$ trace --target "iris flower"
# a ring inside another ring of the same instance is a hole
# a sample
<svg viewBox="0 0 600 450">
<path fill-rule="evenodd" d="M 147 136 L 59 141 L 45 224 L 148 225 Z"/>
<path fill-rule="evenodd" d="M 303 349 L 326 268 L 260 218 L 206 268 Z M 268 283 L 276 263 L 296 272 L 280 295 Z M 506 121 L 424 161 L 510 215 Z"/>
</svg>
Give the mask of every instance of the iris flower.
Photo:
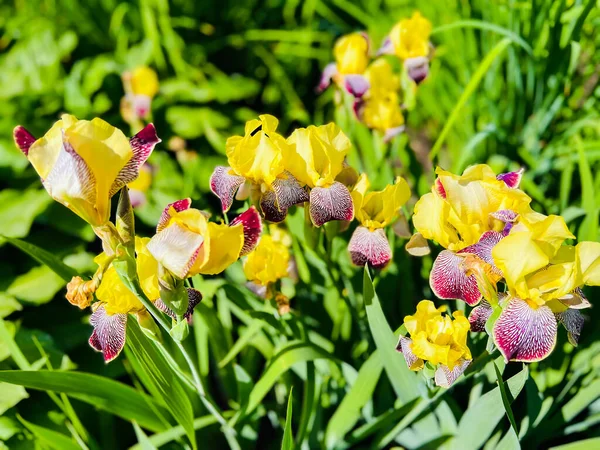
<svg viewBox="0 0 600 450">
<path fill-rule="evenodd" d="M 99 300 L 92 304 L 93 313 L 91 316 L 90 321 L 94 329 L 89 341 L 90 345 L 97 351 L 102 352 L 105 362 L 110 362 L 118 356 L 124 347 L 126 336 L 126 326 L 129 315 L 134 315 L 141 323 L 153 320 L 144 306 L 140 301 L 121 280 L 115 268 L 111 264 L 103 274 L 95 297 Z M 173 316 L 172 312 L 168 310 L 160 299 L 158 276 L 158 263 L 150 253 L 147 248 L 150 239 L 136 237 L 135 241 L 137 273 L 139 277 L 141 286 L 145 294 L 160 309 Z M 188 318 L 197 304 L 201 301 L 201 294 L 193 289 L 187 289 L 189 304 L 188 310 L 184 317 Z M 97 259 L 99 263 L 107 255 L 101 254 Z"/>
<path fill-rule="evenodd" d="M 494 323 L 492 332 L 495 343 L 506 360 L 529 362 L 542 360 L 550 354 L 556 343 L 558 322 L 562 323 L 568 333 L 569 341 L 576 346 L 584 321 L 580 310 L 590 306 L 581 289 L 585 285 L 600 285 L 600 242 L 582 242 L 574 246 L 564 244 L 565 240 L 574 238 L 561 217 L 551 216 L 530 212 L 524 215 L 521 221 L 512 228 L 509 235 L 500 241 L 492 250 L 493 262 L 501 270 L 508 292 L 500 296 L 498 305 L 483 303 L 472 311 L 470 318 L 473 330 L 484 331 L 485 323 L 491 315 L 494 307 L 502 309 L 499 317 Z"/>
<path fill-rule="evenodd" d="M 150 155 L 156 144 L 160 142 L 153 125 L 149 124 L 132 138 L 128 140 L 121 131 L 98 118 L 89 121 L 77 119 L 73 116 L 64 114 L 42 138 L 36 140 L 25 128 L 19 126 L 14 129 L 14 138 L 17 145 L 26 156 L 41 178 L 43 186 L 54 199 L 70 209 L 95 228 L 96 233 L 109 222 L 111 199 L 121 188 L 137 178 L 141 167 Z"/>
<path fill-rule="evenodd" d="M 140 167 L 138 178 L 132 182 L 128 184 L 130 200 L 133 208 L 142 207 L 147 202 L 146 193 L 150 188 L 152 182 L 154 167 L 148 163 L 146 163 Z"/>
<path fill-rule="evenodd" d="M 410 78 L 414 80 L 417 84 L 421 82 L 428 76 L 429 68 L 429 62 L 432 46 L 429 40 L 432 28 L 431 22 L 425 18 L 417 10 L 410 18 L 406 18 L 399 21 L 392 29 L 377 54 L 395 54 L 399 59 L 403 61 L 404 66 Z"/>
<path fill-rule="evenodd" d="M 334 46 L 334 54 L 335 62 L 330 63 L 324 68 L 318 88 L 320 92 L 328 87 L 332 80 L 341 87 L 354 96 L 358 98 L 362 97 L 369 87 L 369 81 L 363 76 L 369 61 L 369 54 L 370 42 L 367 34 L 362 32 L 356 32 L 341 37 L 336 42 Z"/>
<path fill-rule="evenodd" d="M 501 277 L 499 270 L 493 263 L 491 252 L 494 246 L 507 235 L 510 229 L 519 216 L 518 212 L 527 208 L 531 200 L 518 186 L 521 178 L 521 171 L 496 175 L 488 165 L 478 165 L 467 168 L 461 177 L 437 168 L 437 178 L 431 192 L 421 197 L 414 207 L 413 223 L 418 232 L 426 239 L 433 240 L 446 249 L 440 252 L 433 265 L 430 276 L 430 285 L 436 296 L 442 299 L 462 299 L 472 306 L 478 304 L 482 297 L 475 273 L 469 273 L 469 264 L 475 260 L 483 264 L 483 270 Z"/>
<path fill-rule="evenodd" d="M 252 252 L 248 254 L 243 266 L 245 275 L 249 282 L 249 288 L 259 295 L 265 298 L 270 298 L 272 294 L 270 290 L 274 283 L 283 278 L 289 276 L 289 271 L 291 258 L 288 247 L 271 235 L 263 235 L 257 246 Z"/>
<path fill-rule="evenodd" d="M 313 224 L 318 227 L 332 220 L 351 221 L 355 215 L 351 196 L 347 187 L 341 182 L 335 180 L 346 169 L 345 158 L 352 145 L 350 141 L 337 125 L 331 123 L 323 126 L 312 126 L 296 129 L 287 140 L 288 147 L 284 150 L 284 161 L 287 171 L 300 183 L 309 189 L 309 213 Z"/>
<path fill-rule="evenodd" d="M 352 192 L 352 197 L 355 209 L 355 217 L 360 223 L 353 233 L 348 246 L 352 261 L 355 265 L 362 266 L 368 263 L 371 267 L 382 268 L 388 264 L 392 257 L 392 253 L 384 228 L 389 225 L 398 217 L 399 208 L 410 198 L 410 188 L 403 178 L 398 177 L 393 185 L 387 185 L 384 190 L 368 192 L 369 182 L 366 175 L 362 174 Z"/>
<path fill-rule="evenodd" d="M 223 212 L 227 212 L 230 208 L 236 195 L 241 199 L 250 195 L 258 197 L 262 211 L 266 219 L 273 222 L 279 222 L 285 219 L 288 208 L 294 205 L 308 201 L 308 195 L 306 191 L 294 177 L 287 171 L 284 162 L 284 154 L 289 153 L 289 145 L 283 137 L 275 132 L 279 121 L 271 115 L 261 115 L 258 120 L 251 120 L 246 123 L 244 136 L 233 136 L 227 140 L 226 149 L 229 167 L 217 166 L 211 177 L 210 184 L 212 192 L 220 198 Z"/>
<path fill-rule="evenodd" d="M 260 217 L 253 206 L 232 221 L 229 225 L 210 222 L 205 213 L 191 207 L 191 199 L 183 199 L 168 205 L 163 212 L 154 235 L 148 244 L 148 250 L 156 260 L 176 278 L 182 280 L 197 274 L 211 275 L 220 273 L 244 255 L 253 250 L 257 243 L 262 229 Z"/>
<path fill-rule="evenodd" d="M 149 116 L 151 109 L 151 103 L 154 97 L 157 93 L 159 89 L 159 82 L 157 74 L 152 68 L 145 66 L 139 66 L 131 72 L 126 72 L 123 76 L 123 81 L 126 95 L 125 100 L 132 109 L 136 119 L 145 119 Z"/>
<path fill-rule="evenodd" d="M 436 367 L 435 376 L 436 385 L 447 388 L 461 375 L 472 361 L 471 353 L 467 345 L 467 336 L 470 329 L 470 323 L 461 311 L 455 311 L 452 315 L 453 319 L 448 315 L 441 315 L 447 309 L 443 306 L 438 308 L 429 300 L 422 300 L 417 306 L 416 314 L 404 317 L 404 325 L 409 333 L 410 337 L 401 336 L 396 349 L 403 354 L 409 368 L 414 371 L 422 370 L 426 361 Z"/>
<path fill-rule="evenodd" d="M 404 130 L 404 118 L 401 110 L 399 92 L 400 86 L 400 82 L 397 75 L 393 72 L 392 68 L 388 61 L 384 59 L 378 59 L 371 64 L 365 72 L 365 76 L 371 86 L 362 98 L 356 100 L 354 107 L 355 112 L 358 118 L 364 122 L 369 128 L 378 130 L 384 133 L 384 140 L 388 141 L 396 135 Z"/>
</svg>

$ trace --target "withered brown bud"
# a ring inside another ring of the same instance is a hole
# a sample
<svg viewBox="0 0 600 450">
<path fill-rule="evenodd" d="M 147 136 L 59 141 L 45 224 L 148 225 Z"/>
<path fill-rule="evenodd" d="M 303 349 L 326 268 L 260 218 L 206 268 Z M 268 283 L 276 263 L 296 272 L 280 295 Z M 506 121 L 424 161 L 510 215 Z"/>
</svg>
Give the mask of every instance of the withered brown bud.
<svg viewBox="0 0 600 450">
<path fill-rule="evenodd" d="M 97 283 L 94 279 L 86 281 L 76 275 L 67 285 L 67 291 L 66 298 L 71 304 L 83 309 L 84 309 L 90 305 L 93 299 L 93 295 L 97 288 Z"/>
<path fill-rule="evenodd" d="M 275 298 L 275 301 L 277 305 L 278 311 L 281 316 L 288 314 L 291 311 L 290 302 L 289 298 L 284 295 L 280 293 L 278 293 Z"/>
</svg>

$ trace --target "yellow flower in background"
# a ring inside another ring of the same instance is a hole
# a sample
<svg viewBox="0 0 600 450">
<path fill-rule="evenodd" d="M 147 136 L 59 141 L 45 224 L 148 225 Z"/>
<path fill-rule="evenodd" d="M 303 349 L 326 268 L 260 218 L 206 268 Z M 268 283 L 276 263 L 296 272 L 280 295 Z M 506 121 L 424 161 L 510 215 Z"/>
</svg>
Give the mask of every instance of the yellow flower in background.
<svg viewBox="0 0 600 450">
<path fill-rule="evenodd" d="M 365 73 L 365 76 L 370 83 L 370 88 L 366 95 L 369 97 L 387 96 L 391 92 L 398 92 L 401 86 L 399 77 L 393 70 L 392 65 L 385 59 L 381 58 L 372 62 L 367 69 Z"/>
<path fill-rule="evenodd" d="M 151 165 L 146 162 L 140 169 L 138 178 L 132 182 L 128 184 L 130 200 L 133 208 L 139 207 L 145 204 L 147 200 L 146 197 L 146 192 L 150 189 L 153 178 L 153 169 Z"/>
<path fill-rule="evenodd" d="M 150 155 L 156 143 L 160 142 L 155 132 L 154 126 L 150 124 L 130 140 L 119 130 L 97 117 L 90 121 L 77 119 L 73 116 L 64 114 L 43 137 L 37 140 L 22 127 L 15 128 L 14 137 L 18 147 L 23 151 L 41 178 L 45 188 L 54 199 L 70 209 L 94 227 L 100 227 L 109 221 L 111 197 L 122 187 L 137 178 L 140 167 Z"/>
<path fill-rule="evenodd" d="M 393 185 L 387 185 L 382 191 L 369 191 L 370 184 L 366 174 L 362 174 L 351 194 L 353 199 L 355 210 L 355 216 L 362 226 L 369 228 L 370 231 L 388 226 L 397 218 L 400 207 L 404 205 L 410 197 L 410 189 L 406 181 L 402 177 L 397 177 Z"/>
<path fill-rule="evenodd" d="M 283 152 L 287 146 L 285 139 L 275 131 L 279 120 L 270 115 L 261 115 L 258 120 L 251 120 L 246 123 L 244 136 L 234 136 L 227 139 L 226 150 L 229 164 L 234 173 L 256 184 L 264 184 L 269 188 L 278 176 L 284 172 Z"/>
<path fill-rule="evenodd" d="M 312 126 L 296 129 L 287 140 L 289 146 L 284 153 L 284 161 L 286 169 L 299 181 L 311 188 L 318 187 L 329 187 L 334 183 L 336 178 L 342 171 L 344 167 L 344 160 L 352 145 L 350 141 L 337 125 L 332 123 L 322 126 Z"/>
<path fill-rule="evenodd" d="M 103 303 L 107 314 L 111 315 L 116 314 L 123 314 L 134 313 L 143 310 L 144 306 L 122 281 L 119 276 L 115 268 L 111 265 L 104 273 L 99 287 L 96 292 L 96 296 L 99 301 Z M 144 292 L 150 300 L 154 301 L 160 298 L 158 282 L 158 263 L 148 251 L 146 247 L 150 239 L 136 237 L 135 241 L 137 272 Z"/>
<path fill-rule="evenodd" d="M 396 349 L 402 352 L 410 369 L 416 371 L 421 370 L 426 362 L 438 367 L 435 374 L 435 381 L 439 386 L 448 387 L 461 375 L 472 360 L 471 352 L 467 344 L 467 337 L 470 330 L 470 323 L 461 311 L 455 311 L 451 316 L 442 314 L 445 310 L 444 306 L 437 308 L 430 300 L 424 300 L 418 303 L 415 314 L 404 317 L 404 324 L 410 337 L 401 337 Z"/>
<path fill-rule="evenodd" d="M 158 262 L 179 279 L 183 279 L 199 274 L 213 275 L 221 272 L 238 260 L 240 256 L 252 250 L 256 244 L 262 228 L 261 221 L 256 210 L 252 207 L 232 221 L 229 225 L 209 222 L 206 213 L 190 207 L 190 199 L 184 199 L 167 206 L 157 227 L 157 233 L 148 244 L 148 250 Z"/>
<path fill-rule="evenodd" d="M 429 40 L 432 29 L 432 25 L 430 21 L 422 16 L 419 11 L 415 11 L 411 18 L 402 19 L 393 27 L 389 35 L 390 40 L 393 45 L 395 54 L 402 60 L 418 57 L 423 57 L 429 55 Z"/>
<path fill-rule="evenodd" d="M 282 227 L 275 224 L 269 224 L 269 234 L 274 242 L 283 244 L 284 246 L 288 248 L 292 246 L 292 238 L 290 234 Z"/>
<path fill-rule="evenodd" d="M 159 89 L 159 82 L 157 74 L 152 68 L 146 66 L 142 66 L 133 70 L 131 74 L 131 87 L 133 95 L 143 95 L 148 97 L 151 99 L 156 95 Z"/>
<path fill-rule="evenodd" d="M 362 74 L 365 70 L 369 62 L 369 43 L 364 33 L 356 32 L 341 37 L 336 41 L 333 51 L 338 73 L 342 75 L 355 74 Z"/>
<path fill-rule="evenodd" d="M 266 286 L 288 276 L 288 270 L 290 259 L 289 249 L 283 243 L 279 242 L 269 235 L 265 235 L 260 240 L 255 250 L 250 253 L 244 263 L 244 272 L 248 280 L 259 285 Z"/>
</svg>

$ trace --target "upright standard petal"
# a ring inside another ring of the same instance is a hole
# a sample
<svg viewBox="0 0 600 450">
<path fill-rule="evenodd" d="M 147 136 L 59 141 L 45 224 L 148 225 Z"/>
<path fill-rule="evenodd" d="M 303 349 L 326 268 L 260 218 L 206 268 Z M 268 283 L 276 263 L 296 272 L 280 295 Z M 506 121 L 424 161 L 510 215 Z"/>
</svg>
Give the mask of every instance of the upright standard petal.
<svg viewBox="0 0 600 450">
<path fill-rule="evenodd" d="M 379 228 L 372 231 L 365 227 L 360 226 L 355 229 L 349 242 L 348 247 L 353 264 L 357 266 L 363 266 L 368 263 L 372 267 L 379 269 L 384 268 L 390 261 L 392 256 L 392 252 L 387 238 L 383 229 Z"/>
<path fill-rule="evenodd" d="M 223 212 L 227 212 L 231 206 L 236 193 L 245 181 L 244 177 L 233 174 L 231 167 L 217 166 L 213 172 L 210 179 L 210 190 L 220 199 Z"/>
<path fill-rule="evenodd" d="M 511 298 L 505 306 L 494 327 L 493 336 L 496 344 L 506 361 L 536 362 L 546 358 L 552 351 L 556 345 L 557 333 L 557 321 L 551 309 L 547 306 L 532 307 L 525 301 L 518 298 Z"/>
<path fill-rule="evenodd" d="M 94 329 L 92 334 L 89 340 L 89 344 L 97 351 L 102 352 L 105 362 L 107 363 L 115 359 L 121 352 L 125 344 L 126 332 L 127 314 L 115 314 L 111 315 L 107 314 L 104 305 L 100 305 L 90 317 L 90 322 Z"/>
<path fill-rule="evenodd" d="M 31 133 L 21 126 L 16 126 L 13 131 L 13 136 L 15 143 L 20 150 L 27 156 L 31 146 L 36 140 Z"/>
<path fill-rule="evenodd" d="M 476 305 L 480 300 L 482 296 L 478 288 L 475 276 L 467 276 L 461 266 L 464 257 L 456 254 L 448 250 L 442 250 L 434 262 L 430 275 L 430 285 L 435 295 L 441 299 L 461 299 L 471 306 Z"/>
<path fill-rule="evenodd" d="M 314 225 L 318 227 L 332 220 L 336 220 L 351 221 L 354 216 L 354 211 L 352 199 L 347 187 L 339 182 L 334 182 L 329 188 L 315 187 L 310 192 L 310 205 L 309 210 L 311 219 Z"/>
<path fill-rule="evenodd" d="M 253 206 L 235 218 L 229 225 L 234 227 L 239 224 L 243 224 L 243 231 L 244 239 L 243 246 L 240 252 L 239 257 L 243 256 L 254 250 L 258 242 L 262 232 L 262 222 L 260 216 L 255 208 Z"/>
</svg>

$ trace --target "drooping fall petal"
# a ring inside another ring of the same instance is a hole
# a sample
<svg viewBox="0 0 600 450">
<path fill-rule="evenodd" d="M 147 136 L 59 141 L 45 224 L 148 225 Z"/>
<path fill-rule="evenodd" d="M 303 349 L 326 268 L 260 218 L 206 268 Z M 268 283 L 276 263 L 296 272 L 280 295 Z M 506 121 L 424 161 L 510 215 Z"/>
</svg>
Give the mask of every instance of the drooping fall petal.
<svg viewBox="0 0 600 450">
<path fill-rule="evenodd" d="M 439 365 L 435 373 L 435 383 L 436 385 L 444 388 L 448 388 L 461 376 L 472 361 L 472 360 L 463 359 L 451 370 L 446 366 L 442 364 Z"/>
<path fill-rule="evenodd" d="M 289 172 L 284 172 L 283 176 L 278 177 L 273 183 L 272 186 L 276 199 L 279 210 L 283 211 L 294 205 L 303 203 L 309 201 L 309 194 Z"/>
<path fill-rule="evenodd" d="M 372 267 L 379 269 L 383 268 L 390 262 L 392 255 L 390 245 L 383 229 L 379 228 L 372 231 L 365 227 L 360 226 L 355 229 L 349 242 L 348 247 L 353 264 L 359 266 L 363 266 L 368 263 Z"/>
<path fill-rule="evenodd" d="M 568 309 L 560 313 L 556 314 L 556 319 L 564 326 L 568 333 L 568 339 L 570 343 L 574 346 L 578 346 L 578 341 L 585 321 L 584 317 L 579 310 L 575 309 Z"/>
<path fill-rule="evenodd" d="M 243 224 L 244 234 L 244 241 L 242 249 L 239 256 L 245 255 L 253 250 L 258 243 L 262 230 L 262 222 L 260 216 L 255 208 L 253 206 L 244 212 L 231 221 L 230 226 L 235 226 L 239 224 Z"/>
<path fill-rule="evenodd" d="M 419 370 L 423 368 L 424 364 L 423 360 L 414 355 L 411 348 L 412 340 L 409 338 L 402 336 L 400 336 L 396 349 L 398 352 L 402 353 L 404 357 L 408 367 L 412 370 Z"/>
<path fill-rule="evenodd" d="M 364 76 L 355 74 L 354 74 L 344 76 L 344 86 L 347 92 L 351 94 L 356 98 L 360 98 L 366 93 L 370 86 L 368 80 Z"/>
<path fill-rule="evenodd" d="M 331 186 L 326 188 L 320 187 L 313 188 L 310 193 L 310 208 L 309 208 L 311 219 L 314 225 L 318 227 L 332 220 L 336 220 L 351 221 L 354 216 L 354 211 L 352 199 L 347 187 L 339 182 L 334 182 Z"/>
<path fill-rule="evenodd" d="M 479 305 L 474 308 L 471 312 L 468 319 L 470 323 L 472 332 L 484 332 L 486 323 L 493 311 L 491 306 L 486 300 L 482 300 Z"/>
<path fill-rule="evenodd" d="M 526 301 L 516 298 L 512 298 L 508 302 L 494 326 L 493 335 L 496 344 L 506 361 L 534 362 L 542 360 L 550 354 L 555 347 L 557 336 L 557 322 L 553 312 L 548 306 L 531 307 Z"/>
<path fill-rule="evenodd" d="M 198 290 L 191 288 L 186 288 L 188 297 L 188 306 L 187 310 L 183 316 L 186 320 L 190 321 L 195 307 L 201 302 L 202 298 L 202 294 Z M 161 299 L 159 299 L 153 303 L 158 309 L 165 313 L 172 318 L 176 320 L 176 314 L 168 307 L 165 304 Z"/>
<path fill-rule="evenodd" d="M 317 92 L 321 92 L 325 90 L 331 83 L 332 78 L 338 73 L 336 63 L 332 62 L 332 63 L 327 64 L 323 70 L 318 87 L 317 88 Z"/>
<path fill-rule="evenodd" d="M 280 209 L 277 204 L 277 198 L 275 192 L 272 190 L 268 190 L 261 196 L 260 203 L 261 210 L 265 219 L 270 222 L 277 223 L 282 222 L 286 218 L 287 214 L 287 209 Z"/>
<path fill-rule="evenodd" d="M 424 56 L 419 57 L 411 58 L 404 60 L 404 65 L 407 71 L 410 78 L 418 84 L 425 80 L 429 73 L 429 61 L 428 57 Z"/>
<path fill-rule="evenodd" d="M 103 305 L 100 305 L 90 317 L 90 322 L 94 329 L 92 334 L 89 340 L 89 344 L 96 350 L 103 353 L 104 360 L 107 363 L 115 359 L 121 352 L 125 344 L 126 332 L 127 314 L 118 314 L 108 315 Z"/>
<path fill-rule="evenodd" d="M 430 285 L 435 295 L 441 299 L 461 299 L 471 306 L 476 305 L 480 300 L 482 296 L 478 288 L 475 276 L 467 276 L 461 266 L 463 261 L 463 257 L 448 250 L 443 250 L 438 256 L 434 262 L 430 275 Z"/>
<path fill-rule="evenodd" d="M 508 187 L 513 188 L 518 188 L 520 184 L 524 170 L 523 167 L 517 171 L 512 172 L 504 173 L 497 175 L 497 179 L 505 182 Z"/>
<path fill-rule="evenodd" d="M 210 179 L 210 189 L 221 201 L 222 212 L 227 212 L 230 208 L 233 202 L 234 197 L 239 188 L 246 180 L 242 177 L 231 173 L 231 167 L 217 166 L 213 172 Z"/>
<path fill-rule="evenodd" d="M 34 136 L 22 126 L 16 126 L 13 131 L 13 137 L 16 144 L 19 149 L 27 156 L 31 146 L 36 140 Z"/>
</svg>

